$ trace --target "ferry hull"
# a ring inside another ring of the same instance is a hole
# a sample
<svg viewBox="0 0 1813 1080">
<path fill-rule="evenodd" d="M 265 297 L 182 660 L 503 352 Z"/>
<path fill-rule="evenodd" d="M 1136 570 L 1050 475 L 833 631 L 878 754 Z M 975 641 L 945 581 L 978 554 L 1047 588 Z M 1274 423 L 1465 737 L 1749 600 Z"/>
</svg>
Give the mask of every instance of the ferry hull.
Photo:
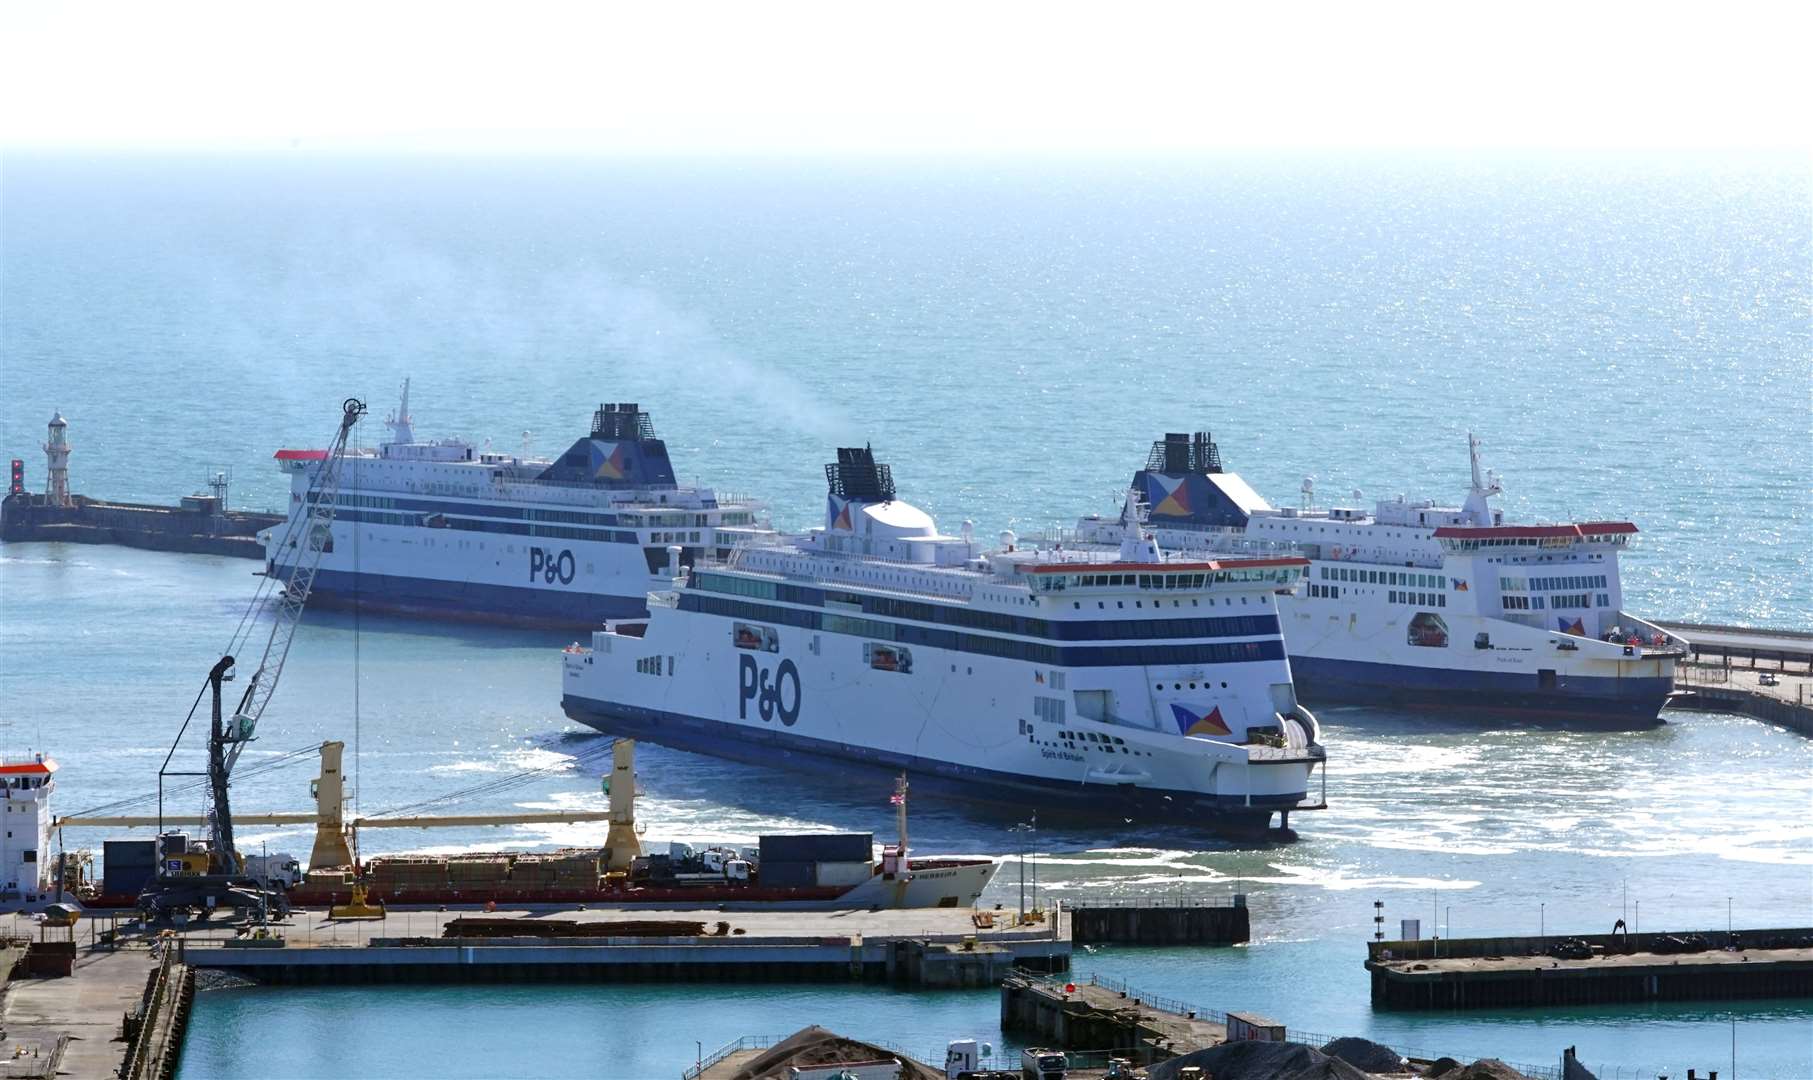
<svg viewBox="0 0 1813 1080">
<path fill-rule="evenodd" d="M 1558 676 L 1553 687 L 1543 687 L 1538 676 L 1524 673 L 1494 672 L 1355 661 L 1303 655 L 1291 655 L 1292 671 L 1300 694 L 1311 704 L 1385 704 L 1565 722 L 1571 726 L 1610 730 L 1635 730 L 1661 725 L 1660 713 L 1674 687 L 1671 676 L 1634 676 L 1626 678 L 1573 675 Z"/>
<path fill-rule="evenodd" d="M 910 773 L 915 792 L 1065 816 L 1098 820 L 1135 819 L 1174 825 L 1195 824 L 1220 832 L 1251 834 L 1267 833 L 1274 814 L 1284 815 L 1303 806 L 1299 798 L 1261 795 L 1248 798 L 1131 785 L 1085 784 L 1011 773 L 804 736 L 773 728 L 755 729 L 683 714 L 612 703 L 567 693 L 561 705 L 569 718 L 605 733 L 631 737 L 681 750 L 761 766 L 824 773 L 828 765 L 843 770 L 853 767 L 882 774 Z"/>
<path fill-rule="evenodd" d="M 357 574 L 323 569 L 318 573 L 308 602 L 327 608 L 346 609 L 528 628 L 591 631 L 610 619 L 638 618 L 647 615 L 645 593 L 633 596 L 441 580 L 362 572 Z"/>
</svg>

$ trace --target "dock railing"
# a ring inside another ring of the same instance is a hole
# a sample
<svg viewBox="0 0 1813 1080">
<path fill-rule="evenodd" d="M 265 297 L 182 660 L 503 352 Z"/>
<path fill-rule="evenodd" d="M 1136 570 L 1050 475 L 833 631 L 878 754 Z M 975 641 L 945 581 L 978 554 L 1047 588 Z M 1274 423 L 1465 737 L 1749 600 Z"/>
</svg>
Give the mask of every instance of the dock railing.
<svg viewBox="0 0 1813 1080">
<path fill-rule="evenodd" d="M 696 1080 L 703 1072 L 737 1052 L 748 1050 L 765 1050 L 787 1036 L 745 1036 L 720 1047 L 710 1054 L 703 1057 L 682 1073 L 682 1080 Z"/>
<path fill-rule="evenodd" d="M 121 1080 L 137 1080 L 144 1076 L 149 1060 L 149 1051 L 154 1043 L 161 1013 L 165 1005 L 165 999 L 173 993 L 171 972 L 176 963 L 177 948 L 166 946 L 162 958 L 148 987 L 133 1039 L 118 1073 Z"/>
<path fill-rule="evenodd" d="M 1151 994 L 1131 987 L 1124 981 L 1110 977 L 1090 974 L 1089 985 L 1111 990 L 1126 997 L 1130 1003 L 1145 1006 L 1160 1011 L 1183 1017 L 1204 1020 L 1226 1026 L 1228 1017 L 1225 1012 L 1205 1008 L 1177 999 Z"/>
</svg>

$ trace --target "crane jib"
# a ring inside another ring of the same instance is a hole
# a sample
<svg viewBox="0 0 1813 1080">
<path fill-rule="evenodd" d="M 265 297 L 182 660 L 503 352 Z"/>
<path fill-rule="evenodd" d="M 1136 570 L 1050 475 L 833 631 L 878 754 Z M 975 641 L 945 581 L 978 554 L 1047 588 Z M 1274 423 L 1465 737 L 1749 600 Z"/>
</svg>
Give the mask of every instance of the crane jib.
<svg viewBox="0 0 1813 1080">
<path fill-rule="evenodd" d="M 208 750 L 208 823 L 211 845 L 208 855 L 208 875 L 240 876 L 242 865 L 234 844 L 228 785 L 232 769 L 246 744 L 255 737 L 256 726 L 278 684 L 293 637 L 325 550 L 335 511 L 349 435 L 366 410 L 363 403 L 350 397 L 343 402 L 339 428 L 313 479 L 307 513 L 286 530 L 286 542 L 298 530 L 313 542 L 297 545 L 298 556 L 286 573 L 273 573 L 263 579 L 227 651 L 209 672 L 207 689 L 211 696 Z M 231 677 L 236 654 L 242 654 L 261 610 L 273 602 L 275 609 L 260 660 L 233 714 L 223 717 L 222 683 Z M 172 868 L 148 889 L 142 901 L 161 913 L 191 901 L 197 881 Z M 243 898 L 269 892 L 254 882 L 222 880 L 227 891 Z M 160 818 L 162 813 L 162 780 L 170 774 L 168 756 L 160 773 Z M 179 744 L 189 725 L 186 721 L 176 737 Z"/>
</svg>

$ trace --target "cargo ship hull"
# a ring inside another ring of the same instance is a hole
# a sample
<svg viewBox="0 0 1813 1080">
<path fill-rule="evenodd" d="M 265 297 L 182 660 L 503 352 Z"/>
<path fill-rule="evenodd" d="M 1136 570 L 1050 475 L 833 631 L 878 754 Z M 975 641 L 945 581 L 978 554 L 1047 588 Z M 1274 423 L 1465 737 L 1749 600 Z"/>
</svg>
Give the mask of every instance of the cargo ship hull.
<svg viewBox="0 0 1813 1080">
<path fill-rule="evenodd" d="M 571 888 L 523 886 L 507 883 L 457 885 L 374 885 L 367 888 L 367 900 L 393 906 L 488 905 L 512 906 L 527 905 L 669 908 L 708 906 L 814 909 L 941 907 L 973 907 L 998 868 L 993 860 L 984 858 L 912 859 L 906 872 L 889 875 L 878 872 L 854 886 L 768 887 L 756 882 L 730 882 L 618 884 Z M 351 881 L 325 881 L 312 874 L 310 880 L 290 891 L 291 905 L 312 908 L 347 902 L 351 896 Z"/>
</svg>

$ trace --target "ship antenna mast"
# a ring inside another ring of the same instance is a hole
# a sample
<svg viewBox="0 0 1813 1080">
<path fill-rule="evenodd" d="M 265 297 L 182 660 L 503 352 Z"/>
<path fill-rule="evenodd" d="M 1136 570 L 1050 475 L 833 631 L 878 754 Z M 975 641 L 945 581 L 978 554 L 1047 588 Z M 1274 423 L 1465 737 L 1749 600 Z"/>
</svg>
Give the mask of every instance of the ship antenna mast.
<svg viewBox="0 0 1813 1080">
<path fill-rule="evenodd" d="M 410 380 L 406 377 L 402 383 L 400 402 L 398 410 L 384 422 L 393 431 L 393 441 L 400 444 L 410 444 L 415 441 L 412 426 L 412 419 L 409 409 L 409 392 Z"/>
<path fill-rule="evenodd" d="M 897 778 L 895 792 L 890 801 L 896 806 L 899 856 L 903 870 L 908 854 L 907 801 L 908 785 L 907 776 L 903 773 Z"/>
<path fill-rule="evenodd" d="M 1492 524 L 1492 515 L 1486 500 L 1493 496 L 1501 494 L 1503 490 L 1496 473 L 1489 470 L 1482 470 L 1480 451 L 1482 445 L 1471 430 L 1468 437 L 1471 477 L 1471 486 L 1466 505 L 1467 512 L 1476 524 L 1488 526 Z"/>
</svg>

